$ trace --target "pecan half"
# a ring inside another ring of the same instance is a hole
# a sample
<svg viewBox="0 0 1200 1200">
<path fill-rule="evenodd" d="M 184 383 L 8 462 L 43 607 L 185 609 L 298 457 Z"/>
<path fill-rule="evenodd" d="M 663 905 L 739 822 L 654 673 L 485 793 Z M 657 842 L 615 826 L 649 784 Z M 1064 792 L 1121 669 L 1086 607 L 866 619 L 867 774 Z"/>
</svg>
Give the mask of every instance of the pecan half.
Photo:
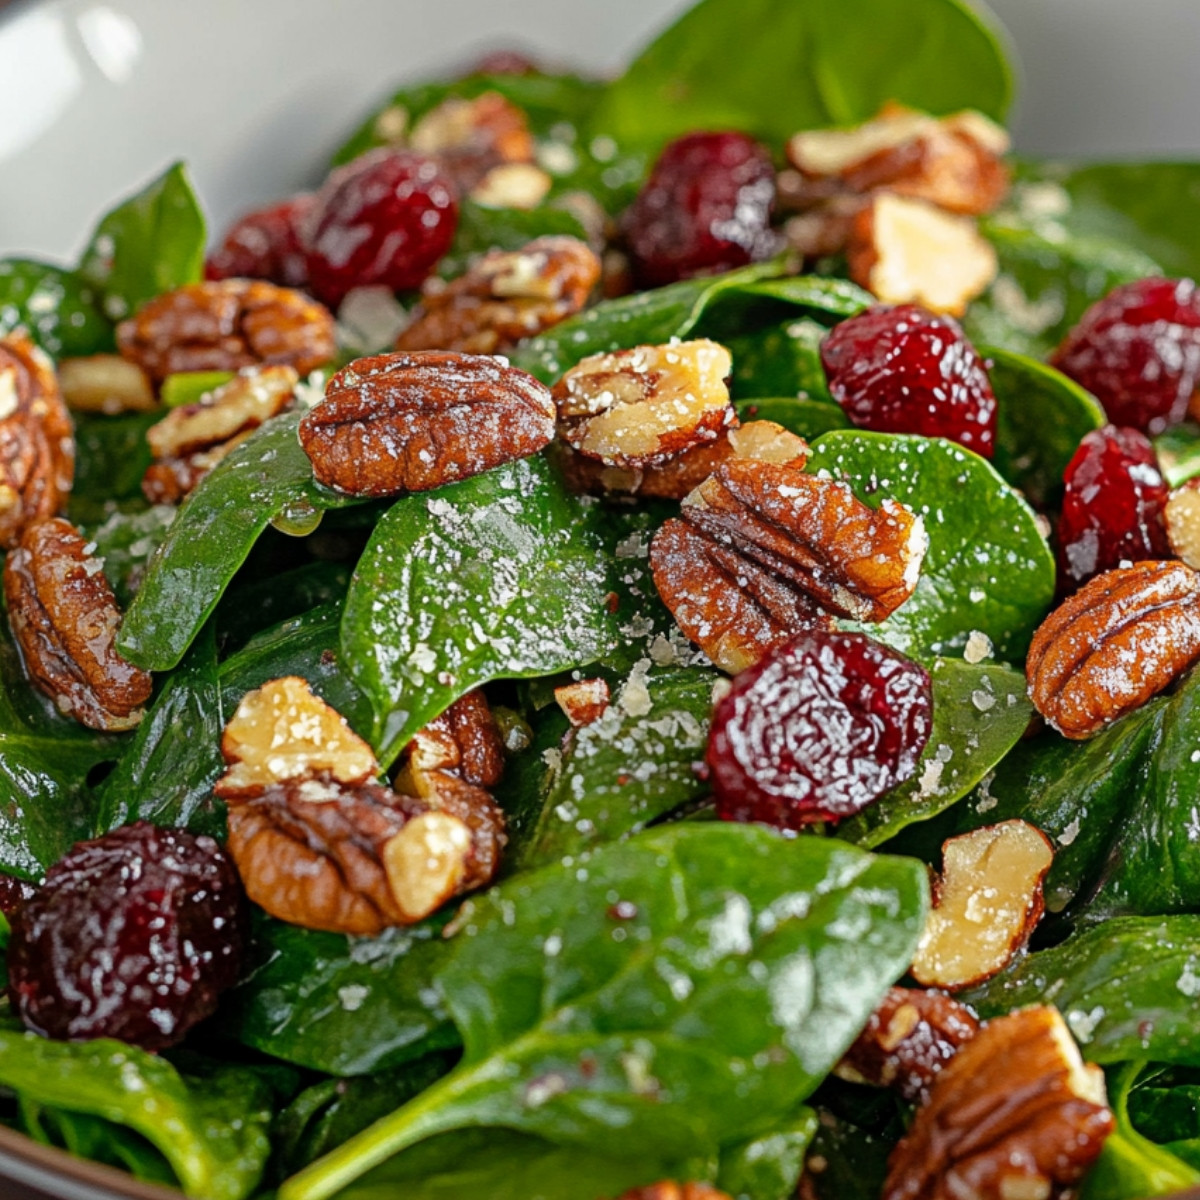
<svg viewBox="0 0 1200 1200">
<path fill-rule="evenodd" d="M 830 626 L 835 616 L 875 622 L 885 619 L 913 593 L 928 542 L 922 520 L 903 505 L 886 499 L 877 511 L 865 505 L 842 483 L 805 474 L 791 467 L 753 460 L 728 460 L 684 502 L 680 518 L 666 521 L 651 543 L 650 562 L 658 592 L 685 634 L 723 668 L 734 673 L 757 661 L 764 653 L 805 629 Z"/>
<path fill-rule="evenodd" d="M 55 515 L 62 507 L 73 483 L 75 450 L 71 420 L 60 394 L 50 359 L 23 334 L 15 333 L 0 339 L 0 548 L 9 549 L 18 544 L 23 532 L 34 523 Z"/>
<path fill-rule="evenodd" d="M 1026 665 L 1029 696 L 1040 715 L 1067 738 L 1088 739 L 1168 686 L 1200 657 L 1200 576 L 1180 561 L 1145 561 L 1097 575 L 1048 616 L 1033 636 Z"/>
<path fill-rule="evenodd" d="M 561 438 L 578 452 L 610 466 L 639 467 L 660 462 L 692 446 L 716 440 L 722 430 L 736 421 L 727 386 L 732 361 L 728 350 L 714 342 L 702 339 L 657 346 L 642 346 L 584 358 L 557 382 L 552 393 L 558 408 Z"/>
<path fill-rule="evenodd" d="M 69 522 L 57 517 L 28 527 L 18 547 L 9 553 L 4 564 L 4 585 L 10 624 L 31 682 L 54 700 L 59 710 L 91 728 L 112 731 L 133 729 L 141 720 L 152 689 L 151 675 L 123 659 L 114 648 L 122 617 L 115 598 L 91 547 Z"/>
<path fill-rule="evenodd" d="M 1115 1123 L 1106 1103 L 1103 1074 L 1097 1066 L 1085 1066 L 1061 1016 L 1052 1008 L 1034 1006 L 988 1022 L 956 1055 L 934 1080 L 929 1100 L 917 1111 L 911 1127 L 892 1152 L 882 1200 L 1013 1200 L 1019 1196 L 1047 1200 L 1079 1181 L 1100 1152 Z"/>
<path fill-rule="evenodd" d="M 374 356 L 357 360 L 333 376 L 323 400 L 300 421 L 300 439 L 319 483 L 353 495 L 376 496 L 431 489 L 536 453 L 553 438 L 555 408 L 548 389 L 531 376 L 491 357 L 441 352 L 413 352 Z"/>
<path fill-rule="evenodd" d="M 147 302 L 134 316 L 118 325 L 117 340 L 121 355 L 142 367 L 157 382 L 174 373 L 196 371 L 234 371 L 260 363 L 292 366 L 301 376 L 335 358 L 336 352 L 333 318 L 327 309 L 298 291 L 256 280 L 230 279 L 186 285 Z"/>
<path fill-rule="evenodd" d="M 395 348 L 400 351 L 437 349 L 486 354 L 502 352 L 582 309 L 600 276 L 600 261 L 586 244 L 572 237 L 548 236 L 534 240 L 517 251 L 490 251 L 462 276 L 448 284 L 431 278 L 422 288 L 422 304 L 414 311 L 412 321 L 399 335 Z"/>
<path fill-rule="evenodd" d="M 437 157 L 462 194 L 466 194 L 482 182 L 492 170 L 505 164 L 528 164 L 533 162 L 535 147 L 525 113 L 498 92 L 486 92 L 473 99 L 449 98 L 417 119 L 408 138 L 408 146 L 419 153 Z"/>
<path fill-rule="evenodd" d="M 851 1081 L 893 1088 L 906 1100 L 913 1103 L 926 1101 L 934 1078 L 978 1031 L 979 1022 L 970 1010 L 947 995 L 929 990 L 892 987 L 834 1071 L 841 1077 Z"/>
</svg>

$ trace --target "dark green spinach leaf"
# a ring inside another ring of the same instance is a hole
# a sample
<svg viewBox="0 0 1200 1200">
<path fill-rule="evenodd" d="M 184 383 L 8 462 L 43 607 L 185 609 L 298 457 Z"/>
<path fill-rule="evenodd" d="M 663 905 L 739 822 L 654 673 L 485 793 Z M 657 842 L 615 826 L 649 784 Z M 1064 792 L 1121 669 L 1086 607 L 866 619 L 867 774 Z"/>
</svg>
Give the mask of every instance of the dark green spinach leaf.
<svg viewBox="0 0 1200 1200">
<path fill-rule="evenodd" d="M 836 402 L 807 398 L 783 397 L 765 397 L 736 401 L 735 407 L 742 422 L 760 419 L 772 421 L 811 441 L 830 431 L 851 428 L 851 424 L 841 408 Z"/>
<path fill-rule="evenodd" d="M 1169 487 L 1174 488 L 1200 473 L 1200 427 L 1189 421 L 1169 429 L 1152 438 L 1160 467 Z"/>
<path fill-rule="evenodd" d="M 817 1130 L 818 1120 L 816 1112 L 809 1108 L 801 1108 L 798 1112 L 769 1131 L 722 1149 L 716 1186 L 735 1200 L 793 1200 L 804 1164 L 805 1154 Z"/>
<path fill-rule="evenodd" d="M 735 400 L 759 397 L 792 397 L 835 406 L 840 416 L 842 411 L 829 394 L 825 373 L 819 355 L 819 345 L 828 328 L 810 317 L 800 317 L 757 333 L 730 338 L 726 343 L 732 355 L 733 367 L 731 394 Z"/>
<path fill-rule="evenodd" d="M 437 265 L 438 274 L 446 279 L 452 279 L 466 272 L 474 259 L 491 250 L 516 250 L 538 237 L 550 235 L 566 235 L 586 240 L 586 233 L 578 218 L 565 209 L 555 205 L 542 205 L 532 209 L 492 208 L 479 205 L 467 200 L 460 207 L 459 218 L 451 248 Z"/>
<path fill-rule="evenodd" d="M 101 312 L 95 291 L 74 272 L 29 259 L 11 258 L 0 260 L 0 336 L 23 326 L 39 346 L 55 359 L 95 354 L 112 350 L 114 346 L 113 323 Z"/>
<path fill-rule="evenodd" d="M 98 525 L 83 521 L 82 526 L 96 546 L 96 555 L 103 563 L 103 571 L 122 609 L 127 609 L 140 588 L 151 558 L 165 539 L 177 512 L 173 506 L 157 505 L 143 511 L 111 513 Z"/>
</svg>

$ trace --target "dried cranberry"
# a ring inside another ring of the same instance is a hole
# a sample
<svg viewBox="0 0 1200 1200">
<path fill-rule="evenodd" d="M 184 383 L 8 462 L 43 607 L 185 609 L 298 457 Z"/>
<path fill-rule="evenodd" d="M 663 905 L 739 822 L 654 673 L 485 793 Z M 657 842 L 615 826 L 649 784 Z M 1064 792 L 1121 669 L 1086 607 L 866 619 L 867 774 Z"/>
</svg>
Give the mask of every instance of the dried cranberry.
<svg viewBox="0 0 1200 1200">
<path fill-rule="evenodd" d="M 35 893 L 36 889 L 34 885 L 10 875 L 0 873 L 0 913 L 10 919 L 20 907 L 26 901 Z"/>
<path fill-rule="evenodd" d="M 302 242 L 301 229 L 314 204 L 314 197 L 304 193 L 273 206 L 246 214 L 231 227 L 221 244 L 208 258 L 205 268 L 206 279 L 249 278 L 266 280 L 281 286 L 297 288 L 306 286 L 308 277 L 305 252 Z"/>
<path fill-rule="evenodd" d="M 777 249 L 777 238 L 769 227 L 775 198 L 775 174 L 768 151 L 743 133 L 698 131 L 668 144 L 623 220 L 636 278 L 641 287 L 657 287 L 699 274 L 724 271 L 769 257 Z"/>
<path fill-rule="evenodd" d="M 458 208 L 453 185 L 436 159 L 417 154 L 383 149 L 370 152 L 332 174 L 319 193 L 307 224 L 309 287 L 327 305 L 336 306 L 352 288 L 379 284 L 397 291 L 418 287 L 449 248 L 457 226 Z"/>
<path fill-rule="evenodd" d="M 1140 431 L 1110 426 L 1086 434 L 1064 473 L 1065 490 L 1058 529 L 1059 591 L 1072 592 L 1093 576 L 1118 566 L 1122 561 L 1173 558 L 1166 533 L 1164 509 L 1170 491 L 1159 469 L 1153 445 Z"/>
<path fill-rule="evenodd" d="M 466 71 L 466 77 L 477 75 L 497 76 L 502 75 L 514 75 L 523 76 L 537 74 L 540 69 L 538 63 L 523 51 L 512 49 L 496 49 L 485 53 Z"/>
<path fill-rule="evenodd" d="M 47 1036 L 77 1041 L 109 1036 L 155 1051 L 179 1042 L 191 1027 L 214 1011 L 219 994 L 236 981 L 245 940 L 243 895 L 236 868 L 214 840 L 177 830 L 162 830 L 143 821 L 76 845 L 48 873 L 44 884 L 14 917 L 8 955 L 9 995 L 26 1027 Z"/>
<path fill-rule="evenodd" d="M 837 325 L 823 340 L 819 350 L 831 393 L 855 425 L 870 430 L 948 438 L 990 460 L 993 453 L 996 425 L 996 401 L 983 362 L 954 319 L 933 313 L 917 305 L 876 306 Z"/>
<path fill-rule="evenodd" d="M 862 634 L 812 631 L 787 643 L 735 678 L 731 690 L 715 709 L 707 756 L 719 816 L 724 820 L 756 821 L 792 831 L 814 822 L 839 820 L 857 813 L 912 776 L 930 734 L 932 718 L 931 684 L 926 670 L 894 650 Z"/>
<path fill-rule="evenodd" d="M 1120 286 L 1089 308 L 1052 357 L 1052 364 L 1092 393 L 1100 402 L 1112 424 L 1156 433 L 1183 420 L 1200 378 L 1200 295 L 1193 280 L 1149 278 Z"/>
</svg>

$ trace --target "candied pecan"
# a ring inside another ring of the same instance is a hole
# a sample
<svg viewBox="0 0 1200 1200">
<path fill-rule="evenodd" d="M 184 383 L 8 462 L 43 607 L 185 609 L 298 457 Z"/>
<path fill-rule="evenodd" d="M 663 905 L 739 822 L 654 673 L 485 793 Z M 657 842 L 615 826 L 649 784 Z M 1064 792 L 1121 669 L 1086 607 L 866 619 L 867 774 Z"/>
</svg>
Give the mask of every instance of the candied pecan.
<svg viewBox="0 0 1200 1200">
<path fill-rule="evenodd" d="M 968 1008 L 945 994 L 930 990 L 892 987 L 869 1019 L 866 1026 L 835 1069 L 839 1076 L 851 1081 L 893 1088 L 907 1101 L 918 1104 L 927 1101 L 933 1080 L 964 1044 L 978 1033 L 979 1022 Z"/>
<path fill-rule="evenodd" d="M 684 633 L 722 667 L 736 673 L 802 630 L 832 626 L 834 616 L 881 622 L 904 602 L 914 591 L 927 544 L 922 520 L 903 505 L 887 499 L 874 511 L 856 498 L 846 484 L 810 476 L 788 466 L 753 460 L 727 460 L 684 501 L 680 518 L 666 521 L 651 543 L 650 562 L 657 589 Z"/>
<path fill-rule="evenodd" d="M 395 348 L 399 351 L 436 349 L 485 354 L 499 353 L 565 319 L 583 307 L 600 274 L 600 261 L 585 243 L 571 237 L 549 236 L 536 239 L 517 251 L 494 250 L 483 257 L 462 276 L 447 285 L 440 281 L 428 280 L 422 290 L 422 303 L 414 312 L 412 321 L 399 335 Z"/>
<path fill-rule="evenodd" d="M 93 549 L 68 521 L 57 517 L 28 527 L 18 547 L 8 554 L 4 568 L 4 583 L 10 624 L 31 682 L 54 700 L 58 709 L 91 728 L 110 731 L 133 729 L 141 720 L 152 689 L 151 675 L 123 659 L 114 648 L 122 614 Z"/>
<path fill-rule="evenodd" d="M 57 364 L 57 377 L 64 401 L 69 409 L 81 412 L 94 412 L 113 416 L 121 413 L 151 411 L 159 405 L 151 382 L 140 366 L 114 354 L 99 354 L 91 356 L 65 359 Z"/>
<path fill-rule="evenodd" d="M 75 449 L 71 421 L 60 394 L 50 359 L 23 334 L 15 333 L 0 339 L 0 549 L 12 549 L 32 523 L 54 516 L 62 508 L 73 482 Z"/>
<path fill-rule="evenodd" d="M 504 749 L 499 728 L 482 691 L 475 688 L 458 699 L 436 718 L 421 729 L 405 749 L 396 782 L 399 789 L 420 797 L 427 792 L 423 777 L 428 771 L 445 770 L 457 775 L 468 783 L 486 789 L 499 782 L 504 768 Z"/>
<path fill-rule="evenodd" d="M 329 311 L 300 292 L 258 280 L 228 279 L 190 284 L 154 298 L 117 327 L 117 342 L 122 356 L 139 365 L 157 382 L 178 371 L 234 371 L 260 363 L 289 365 L 302 375 L 336 357 L 333 319 Z"/>
<path fill-rule="evenodd" d="M 891 1154 L 882 1200 L 1012 1200 L 1016 1197 L 1050 1198 L 1079 1182 L 1100 1151 L 1115 1122 L 1106 1103 L 1103 1072 L 1097 1067 L 1084 1064 L 1062 1018 L 1054 1008 L 1034 1006 L 988 1022 L 954 1057 L 934 1080 L 928 1101 L 917 1110 L 912 1125 Z"/>
<path fill-rule="evenodd" d="M 461 193 L 466 194 L 482 182 L 492 169 L 505 164 L 533 163 L 535 147 L 525 114 L 498 92 L 486 92 L 472 100 L 450 97 L 419 118 L 408 137 L 408 146 L 419 153 L 436 157 Z"/>
<path fill-rule="evenodd" d="M 377 496 L 431 489 L 536 453 L 553 438 L 555 405 L 547 388 L 531 376 L 491 357 L 443 352 L 416 352 L 379 355 L 356 360 L 333 377 L 323 400 L 300 421 L 300 439 L 320 483 L 352 495 Z"/>
<path fill-rule="evenodd" d="M 1040 715 L 1067 738 L 1088 739 L 1168 686 L 1200 657 L 1200 576 L 1181 561 L 1144 561 L 1096 575 L 1048 616 L 1033 636 L 1026 665 L 1029 696 Z"/>
<path fill-rule="evenodd" d="M 196 488 L 203 478 L 239 444 L 251 435 L 248 430 L 208 449 L 195 451 L 182 457 L 171 456 L 152 462 L 144 474 L 141 484 L 143 494 L 151 504 L 178 505 Z"/>
</svg>

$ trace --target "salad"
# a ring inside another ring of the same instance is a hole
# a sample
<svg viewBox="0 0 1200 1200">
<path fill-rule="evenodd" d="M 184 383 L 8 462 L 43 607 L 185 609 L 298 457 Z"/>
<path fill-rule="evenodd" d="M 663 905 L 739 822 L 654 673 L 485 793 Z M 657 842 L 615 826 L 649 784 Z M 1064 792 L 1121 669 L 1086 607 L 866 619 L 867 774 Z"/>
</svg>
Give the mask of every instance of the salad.
<svg viewBox="0 0 1200 1200">
<path fill-rule="evenodd" d="M 701 0 L 610 82 L 551 72 L 511 54 L 395 94 L 346 142 L 318 190 L 248 215 L 212 241 L 182 163 L 106 213 L 76 266 L 0 260 L 0 522 L 6 619 L 0 625 L 0 918 L 7 988 L 0 1014 L 0 1120 L 32 1138 L 205 1200 L 511 1197 L 515 1200 L 1051 1200 L 1139 1200 L 1200 1185 L 1200 401 L 1200 249 L 1188 205 L 1200 165 L 1031 163 L 1008 152 L 1011 70 L 992 28 L 958 0 Z"/>
</svg>

